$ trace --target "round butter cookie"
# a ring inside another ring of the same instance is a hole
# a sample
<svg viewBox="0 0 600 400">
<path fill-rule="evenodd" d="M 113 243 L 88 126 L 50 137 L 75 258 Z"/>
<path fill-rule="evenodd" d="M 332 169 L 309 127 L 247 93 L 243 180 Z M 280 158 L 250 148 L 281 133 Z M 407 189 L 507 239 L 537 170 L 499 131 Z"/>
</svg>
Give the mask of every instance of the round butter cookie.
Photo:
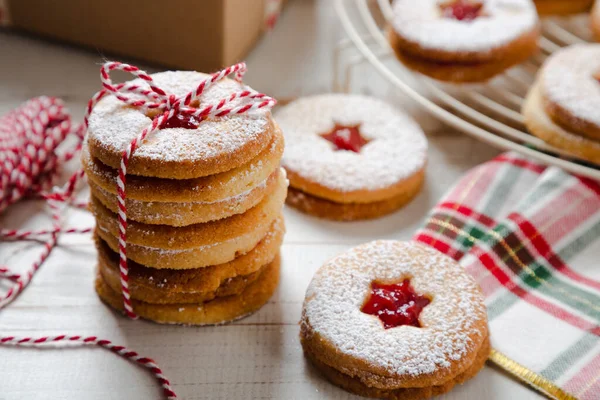
<svg viewBox="0 0 600 400">
<path fill-rule="evenodd" d="M 561 0 L 534 0 L 535 5 L 539 14 L 543 16 L 550 15 L 566 15 L 587 12 L 592 6 L 595 0 L 567 0 L 569 1 Z"/>
<path fill-rule="evenodd" d="M 428 247 L 414 242 L 374 241 L 354 248 L 332 259 L 317 271 L 307 290 L 302 313 L 300 338 L 306 356 L 334 383 L 357 394 L 394 399 L 423 399 L 446 391 L 472 377 L 481 369 L 489 353 L 489 336 L 487 316 L 482 294 L 477 284 L 460 265 L 450 258 Z"/>
<path fill-rule="evenodd" d="M 144 202 L 126 198 L 127 219 L 149 224 L 160 224 L 172 226 L 184 226 L 222 219 L 236 214 L 240 214 L 255 206 L 267 196 L 271 195 L 277 188 L 284 184 L 286 179 L 285 174 L 282 170 L 278 169 L 266 179 L 255 186 L 234 196 L 213 202 Z M 119 211 L 117 196 L 103 189 L 90 181 L 91 194 L 107 208 L 115 213 Z"/>
<path fill-rule="evenodd" d="M 153 225 L 145 224 L 134 221 L 128 221 L 127 228 L 127 243 L 170 250 L 185 250 L 205 246 L 212 246 L 237 237 L 251 233 L 260 226 L 268 226 L 279 216 L 286 194 L 287 182 L 283 181 L 272 195 L 265 198 L 256 206 L 244 213 L 235 215 L 225 219 L 198 224 L 176 227 L 165 225 Z M 96 218 L 99 232 L 103 237 L 105 233 L 111 233 L 116 239 L 119 235 L 117 220 L 117 215 L 102 205 L 96 198 L 91 197 L 90 207 Z"/>
<path fill-rule="evenodd" d="M 126 185 L 127 199 L 150 202 L 216 202 L 234 196 L 260 184 L 279 168 L 279 164 L 284 148 L 284 142 L 282 134 L 278 129 L 268 147 L 250 161 L 245 164 L 222 173 L 204 177 L 184 180 L 166 179 L 128 175 Z M 96 186 L 112 194 L 117 195 L 117 183 L 118 171 L 104 164 L 90 155 L 88 148 L 85 142 L 82 151 L 82 163 L 87 176 Z"/>
<path fill-rule="evenodd" d="M 313 197 L 343 204 L 353 204 L 356 208 L 370 203 L 392 201 L 400 196 L 408 199 L 387 210 L 393 211 L 417 194 L 422 184 L 427 155 L 427 140 L 419 125 L 406 115 L 381 100 L 361 95 L 326 94 L 301 98 L 290 103 L 278 111 L 277 118 L 285 135 L 286 147 L 282 161 L 292 188 Z"/>
<path fill-rule="evenodd" d="M 217 242 L 183 250 L 171 250 L 127 243 L 127 258 L 145 266 L 157 269 L 193 269 L 226 263 L 252 250 L 270 230 L 283 223 L 283 216 L 279 215 L 276 219 L 266 224 L 262 224 L 250 232 L 221 242 Z M 118 240 L 115 236 L 98 229 L 98 234 L 116 253 L 119 249 Z"/>
<path fill-rule="evenodd" d="M 390 399 L 399 400 L 419 400 L 426 399 L 446 393 L 453 389 L 456 385 L 462 384 L 475 376 L 483 367 L 489 355 L 491 348 L 488 337 L 482 346 L 473 364 L 454 378 L 442 384 L 433 386 L 409 388 L 403 388 L 391 390 L 381 389 L 370 387 L 364 384 L 358 379 L 350 377 L 327 365 L 321 362 L 309 352 L 305 352 L 307 359 L 329 380 L 336 385 L 348 391 L 365 397 Z"/>
<path fill-rule="evenodd" d="M 280 271 L 280 265 L 279 256 L 265 267 L 258 278 L 250 284 L 238 295 L 219 297 L 207 302 L 192 304 L 152 304 L 132 299 L 133 310 L 138 316 L 158 323 L 169 324 L 204 325 L 216 325 L 231 322 L 245 317 L 257 311 L 266 304 L 276 290 L 279 281 Z M 111 307 L 123 311 L 123 304 L 122 297 L 119 292 L 114 291 L 103 279 L 99 273 L 96 279 L 95 289 L 100 298 Z"/>
<path fill-rule="evenodd" d="M 579 44 L 564 48 L 552 54 L 544 63 L 537 79 L 542 98 L 544 109 L 553 122 L 561 126 L 567 131 L 595 140 L 600 141 L 600 83 L 600 44 Z"/>
<path fill-rule="evenodd" d="M 396 0 L 392 5 L 394 14 L 388 33 L 390 43 L 398 57 L 407 67 L 438 80 L 460 83 L 485 81 L 509 68 L 526 60 L 536 51 L 540 30 L 536 9 L 531 0 L 424 0 L 417 2 L 409 0 Z"/>
<path fill-rule="evenodd" d="M 129 287 L 131 298 L 154 304 L 194 303 L 207 301 L 217 296 L 221 296 L 237 293 L 245 288 L 244 284 L 257 278 L 262 267 L 274 260 L 282 243 L 285 229 L 283 221 L 279 223 L 272 225 L 271 229 L 252 250 L 226 263 L 202 268 L 181 270 L 148 268 L 131 260 L 128 261 L 129 271 Z M 99 256 L 99 271 L 106 283 L 115 291 L 119 292 L 121 288 L 118 254 L 111 249 L 103 240 L 96 236 L 96 245 Z"/>
<path fill-rule="evenodd" d="M 173 227 L 165 225 L 150 225 L 129 221 L 127 227 L 127 257 L 141 264 L 155 268 L 185 269 L 198 268 L 225 263 L 234 259 L 237 255 L 246 253 L 256 246 L 278 220 L 282 218 L 280 214 L 286 195 L 286 186 L 280 187 L 270 196 L 253 208 L 242 214 L 215 221 L 181 227 Z M 97 233 L 115 251 L 119 250 L 117 216 L 92 197 L 91 208 L 97 220 Z"/>
<path fill-rule="evenodd" d="M 178 116 L 169 121 L 167 127 L 155 132 L 139 147 L 131 158 L 127 170 L 127 174 L 174 179 L 188 179 L 212 175 L 233 169 L 249 162 L 268 146 L 276 129 L 269 110 L 259 109 L 248 113 L 228 115 L 204 120 L 202 123 L 192 118 L 183 119 Z M 95 106 L 89 118 L 87 138 L 91 155 L 110 167 L 119 169 L 123 152 L 140 132 L 151 124 L 152 115 L 148 115 L 138 108 L 128 106 L 118 99 L 112 93 L 100 100 Z M 155 84 L 171 94 L 182 96 L 193 90 L 210 75 L 191 71 L 168 71 L 151 75 Z M 205 92 L 202 98 L 202 104 L 217 104 L 221 100 L 243 89 L 243 85 L 231 79 L 223 79 L 210 86 Z M 139 78 L 128 83 L 143 86 L 144 81 Z"/>
<path fill-rule="evenodd" d="M 367 203 L 339 203 L 313 196 L 299 190 L 289 188 L 285 203 L 308 214 L 321 218 L 343 221 L 350 221 L 372 219 L 386 215 L 397 210 L 409 202 L 417 192 L 422 183 L 424 172 L 414 177 L 414 182 L 406 186 L 412 189 L 386 200 Z"/>
</svg>

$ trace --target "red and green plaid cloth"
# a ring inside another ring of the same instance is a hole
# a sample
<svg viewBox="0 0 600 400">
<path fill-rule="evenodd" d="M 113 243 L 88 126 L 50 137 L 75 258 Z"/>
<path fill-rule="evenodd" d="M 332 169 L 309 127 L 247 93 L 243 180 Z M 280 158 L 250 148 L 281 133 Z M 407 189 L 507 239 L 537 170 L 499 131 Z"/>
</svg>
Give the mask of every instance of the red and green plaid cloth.
<svg viewBox="0 0 600 400">
<path fill-rule="evenodd" d="M 430 214 L 425 225 L 414 238 L 458 260 L 476 278 L 485 294 L 494 349 L 525 368 L 518 375 L 530 374 L 522 378 L 556 399 L 600 400 L 600 182 L 571 175 L 558 168 L 540 165 L 513 153 L 507 153 L 473 169 L 452 188 Z"/>
</svg>

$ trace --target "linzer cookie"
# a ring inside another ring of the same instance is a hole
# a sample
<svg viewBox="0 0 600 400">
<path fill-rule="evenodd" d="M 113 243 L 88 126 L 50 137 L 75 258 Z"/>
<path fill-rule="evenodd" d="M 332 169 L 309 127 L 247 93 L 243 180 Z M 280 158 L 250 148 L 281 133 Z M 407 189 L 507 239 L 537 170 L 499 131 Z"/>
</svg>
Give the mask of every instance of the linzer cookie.
<svg viewBox="0 0 600 400">
<path fill-rule="evenodd" d="M 416 2 L 409 0 L 396 0 L 393 5 L 394 16 L 389 29 L 389 41 L 399 60 L 409 68 L 435 79 L 457 83 L 485 81 L 513 66 L 527 60 L 537 49 L 537 42 L 540 32 L 538 19 L 535 7 L 531 0 L 424 0 Z"/>
<path fill-rule="evenodd" d="M 525 123 L 530 132 L 552 145 L 580 158 L 600 164 L 600 118 L 597 111 L 600 106 L 600 45 L 596 44 L 571 45 L 554 53 L 546 60 L 526 98 L 523 109 Z"/>
<path fill-rule="evenodd" d="M 272 99 L 245 86 L 239 81 L 245 69 L 243 63 L 209 76 L 195 72 L 170 71 L 150 76 L 130 66 L 109 62 L 102 71 L 104 91 L 95 96 L 96 103 L 90 105 L 89 127 L 82 153 L 82 161 L 91 186 L 90 208 L 97 220 L 96 245 L 99 254 L 96 291 L 107 304 L 132 316 L 136 315 L 159 322 L 203 325 L 225 323 L 250 314 L 266 303 L 276 288 L 279 278 L 279 248 L 283 240 L 284 224 L 281 212 L 286 196 L 288 183 L 285 172 L 278 166 L 283 152 L 283 137 L 269 110 L 274 103 Z M 139 78 L 118 86 L 111 83 L 109 73 L 113 68 L 135 73 Z M 227 79 L 234 72 L 238 81 Z"/>
<path fill-rule="evenodd" d="M 286 202 L 297 209 L 316 216 L 336 220 L 353 220 L 373 218 L 393 212 L 407 203 L 419 192 L 424 179 L 427 151 L 427 141 L 420 127 L 411 118 L 378 99 L 357 95 L 326 94 L 298 99 L 279 110 L 277 117 L 285 136 L 286 146 L 282 163 L 287 172 L 291 187 Z"/>
<path fill-rule="evenodd" d="M 474 377 L 483 366 L 490 352 L 489 330 L 483 297 L 477 284 L 458 263 L 446 256 L 420 244 L 392 241 L 377 241 L 361 245 L 332 259 L 317 271 L 307 290 L 302 313 L 300 339 L 305 355 L 320 372 L 335 385 L 362 396 L 395 399 L 424 399 L 450 391 L 454 386 Z"/>
</svg>

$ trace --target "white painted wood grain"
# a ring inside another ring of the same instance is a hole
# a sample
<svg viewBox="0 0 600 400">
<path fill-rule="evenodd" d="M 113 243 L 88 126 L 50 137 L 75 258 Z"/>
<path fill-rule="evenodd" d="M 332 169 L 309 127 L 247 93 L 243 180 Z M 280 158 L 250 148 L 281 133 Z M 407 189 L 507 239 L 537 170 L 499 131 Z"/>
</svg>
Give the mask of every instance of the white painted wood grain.
<svg viewBox="0 0 600 400">
<path fill-rule="evenodd" d="M 458 134 L 440 128 L 439 124 L 415 111 L 419 120 L 427 126 L 431 145 L 426 188 L 407 208 L 393 215 L 376 221 L 351 223 L 338 223 L 319 220 L 285 209 L 288 231 L 282 251 L 283 267 L 282 279 L 276 295 L 259 313 L 232 325 L 206 328 L 162 326 L 142 321 L 129 321 L 102 305 L 93 291 L 95 253 L 89 237 L 65 237 L 23 295 L 0 314 L 0 334 L 41 335 L 64 333 L 97 335 L 131 347 L 157 360 L 181 397 L 187 399 L 348 399 L 355 398 L 329 384 L 305 364 L 298 340 L 298 322 L 305 289 L 314 272 L 325 260 L 355 244 L 378 238 L 408 239 L 441 195 L 465 171 L 497 154 L 496 150 Z M 148 399 L 161 398 L 155 382 L 146 371 L 100 349 L 41 350 L 0 347 L 0 400 L 25 399 Z M 247 81 L 258 89 L 278 97 L 285 98 L 328 91 L 331 87 L 333 46 L 343 36 L 329 0 L 309 1 L 292 0 L 275 31 L 263 40 L 248 58 L 249 70 Z M 98 87 L 98 66 L 103 58 L 96 53 L 0 32 L 0 114 L 31 97 L 44 94 L 63 97 L 79 119 L 86 101 Z M 540 399 L 538 395 L 487 366 L 477 378 L 441 398 L 446 400 L 469 399 Z M 410 110 L 415 110 L 365 65 L 357 69 L 352 90 L 377 95 Z M 49 223 L 41 204 L 29 202 L 9 209 L 0 221 L 1 226 L 43 226 Z M 22 251 L 15 253 L 15 245 L 0 244 L 0 262 L 12 266 L 25 265 L 35 256 L 37 249 L 29 244 Z M 84 213 L 70 213 L 67 223 L 85 226 L 92 223 L 92 217 Z"/>
</svg>

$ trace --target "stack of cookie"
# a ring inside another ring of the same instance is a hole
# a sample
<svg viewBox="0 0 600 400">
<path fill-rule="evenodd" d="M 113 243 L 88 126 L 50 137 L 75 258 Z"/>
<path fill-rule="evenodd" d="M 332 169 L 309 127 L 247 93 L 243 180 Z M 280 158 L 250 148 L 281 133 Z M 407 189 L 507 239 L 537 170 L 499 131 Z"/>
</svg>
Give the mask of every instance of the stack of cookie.
<svg viewBox="0 0 600 400">
<path fill-rule="evenodd" d="M 215 324 L 227 322 L 252 313 L 266 303 L 276 288 L 279 277 L 279 249 L 285 232 L 281 212 L 287 190 L 287 179 L 279 164 L 283 151 L 283 138 L 269 111 L 261 109 L 250 113 L 208 119 L 200 123 L 195 119 L 176 116 L 169 120 L 164 128 L 154 133 L 136 150 L 129 163 L 126 182 L 127 234 L 127 252 L 129 271 L 129 286 L 134 312 L 140 316 L 162 323 Z M 99 256 L 96 289 L 101 299 L 114 308 L 122 309 L 118 251 L 119 247 L 117 176 L 123 150 L 152 120 L 138 108 L 128 106 L 113 96 L 106 96 L 95 107 L 90 117 L 88 134 L 82 154 L 82 160 L 91 188 L 91 209 L 97 221 L 96 243 Z M 152 76 L 157 86 L 179 97 L 192 90 L 208 76 L 195 72 L 161 72 Z M 240 89 L 238 82 L 225 79 L 211 86 L 202 97 L 202 102 L 214 104 Z"/>
</svg>

